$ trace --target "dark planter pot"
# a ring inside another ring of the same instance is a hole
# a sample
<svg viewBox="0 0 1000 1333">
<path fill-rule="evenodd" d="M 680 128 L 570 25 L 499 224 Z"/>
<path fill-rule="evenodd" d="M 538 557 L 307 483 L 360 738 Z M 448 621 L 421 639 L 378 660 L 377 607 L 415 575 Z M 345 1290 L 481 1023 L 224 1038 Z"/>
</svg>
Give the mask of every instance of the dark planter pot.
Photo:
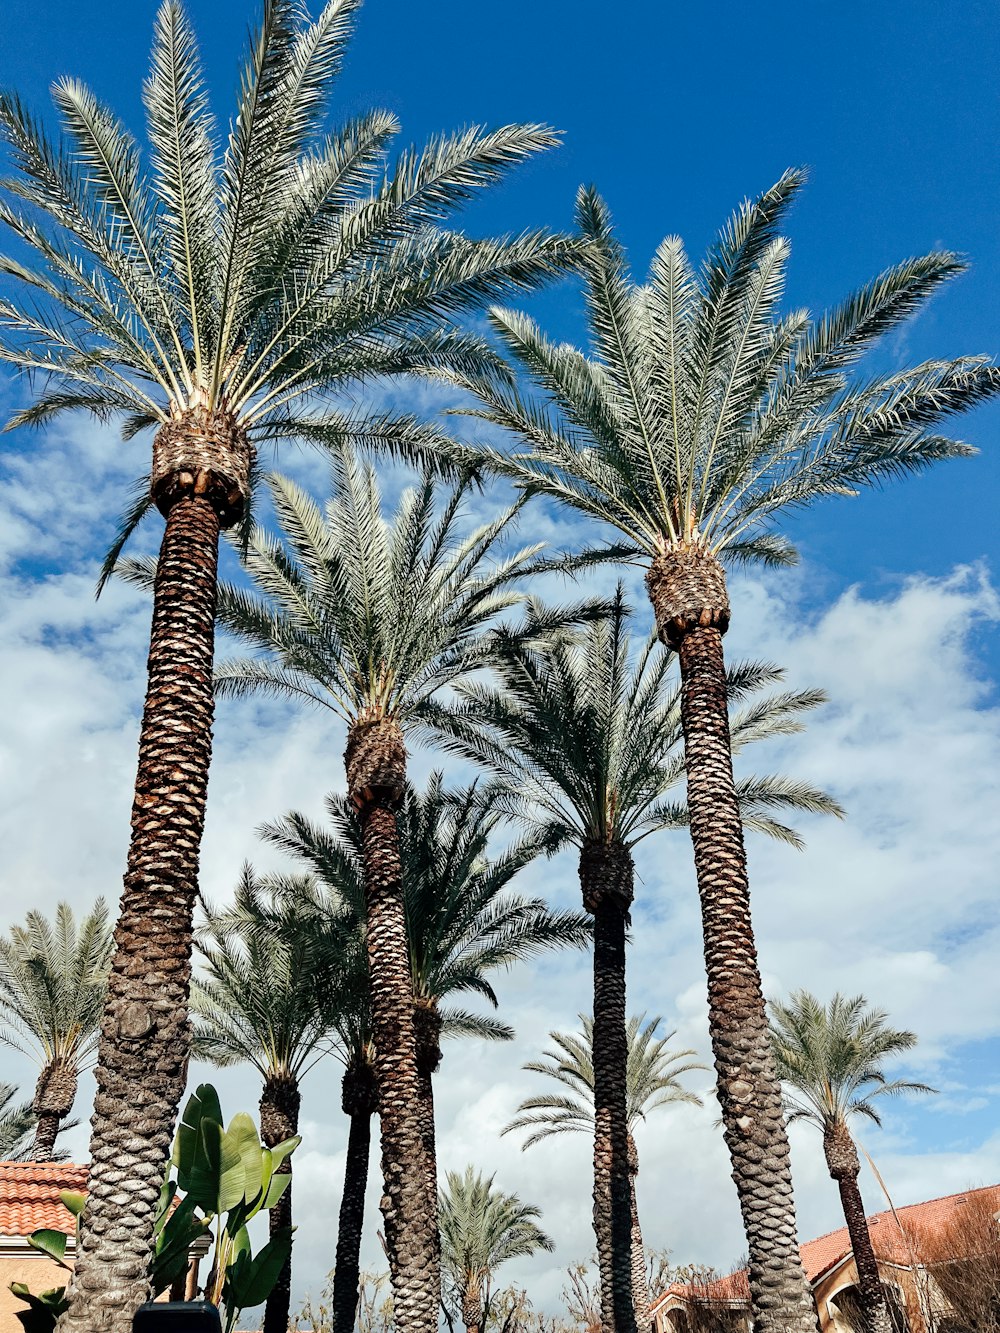
<svg viewBox="0 0 1000 1333">
<path fill-rule="evenodd" d="M 188 1302 L 148 1302 L 139 1308 L 134 1315 L 132 1333 L 221 1333 L 221 1321 L 217 1307 L 206 1301 Z"/>
</svg>

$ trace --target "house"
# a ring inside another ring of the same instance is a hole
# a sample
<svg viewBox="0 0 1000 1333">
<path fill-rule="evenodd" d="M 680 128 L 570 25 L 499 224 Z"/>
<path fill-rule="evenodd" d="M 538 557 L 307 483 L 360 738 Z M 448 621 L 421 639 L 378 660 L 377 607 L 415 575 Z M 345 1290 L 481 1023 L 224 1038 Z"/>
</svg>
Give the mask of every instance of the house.
<svg viewBox="0 0 1000 1333">
<path fill-rule="evenodd" d="M 895 1333 L 933 1333 L 949 1324 L 949 1303 L 941 1266 L 954 1270 L 964 1257 L 956 1253 L 947 1258 L 940 1242 L 961 1234 L 965 1220 L 985 1216 L 995 1230 L 994 1220 L 1000 1212 L 1000 1184 L 870 1215 L 868 1223 Z M 651 1316 L 654 1333 L 748 1333 L 750 1326 L 748 1270 L 742 1270 L 698 1284 L 673 1284 L 652 1301 Z M 802 1245 L 799 1253 L 817 1305 L 821 1333 L 854 1333 L 859 1313 L 856 1264 L 846 1226 Z M 1000 1237 L 990 1246 L 1000 1261 Z M 951 1326 L 958 1332 L 963 1321 L 954 1321 Z"/>
<path fill-rule="evenodd" d="M 44 1228 L 67 1234 L 66 1260 L 71 1264 L 75 1246 L 75 1220 L 60 1199 L 60 1191 L 86 1192 L 88 1166 L 69 1162 L 0 1162 L 0 1333 L 24 1333 L 15 1313 L 27 1307 L 9 1291 L 10 1282 L 22 1282 L 34 1293 L 65 1285 L 68 1274 L 50 1257 L 29 1245 L 27 1238 L 33 1231 Z M 207 1239 L 196 1242 L 191 1251 L 191 1261 L 186 1285 L 191 1290 L 197 1281 L 198 1265 L 209 1244 Z"/>
</svg>

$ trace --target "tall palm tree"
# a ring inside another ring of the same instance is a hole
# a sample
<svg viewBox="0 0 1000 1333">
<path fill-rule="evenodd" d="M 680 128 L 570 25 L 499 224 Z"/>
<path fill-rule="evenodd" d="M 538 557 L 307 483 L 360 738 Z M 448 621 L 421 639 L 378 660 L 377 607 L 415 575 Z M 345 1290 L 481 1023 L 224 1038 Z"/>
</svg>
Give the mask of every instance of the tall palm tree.
<svg viewBox="0 0 1000 1333">
<path fill-rule="evenodd" d="M 417 1104 L 425 1198 L 438 1199 L 433 1081 L 442 1059 L 441 1037 L 473 1036 L 495 1040 L 512 1039 L 514 1030 L 495 1018 L 444 1003 L 464 994 L 481 995 L 495 1008 L 499 1002 L 490 974 L 550 948 L 580 946 L 588 936 L 587 920 L 575 913 L 550 911 L 541 899 L 526 899 L 509 890 L 510 882 L 546 845 L 528 837 L 490 857 L 487 844 L 502 820 L 501 792 L 475 786 L 447 792 L 440 773 L 433 773 L 423 794 L 407 786 L 398 816 L 405 923 L 412 981 L 411 1003 L 416 1034 Z M 262 831 L 267 838 L 303 862 L 327 890 L 327 910 L 355 918 L 359 932 L 366 928 L 364 839 L 350 799 L 332 795 L 326 799 L 332 828 L 320 828 L 295 811 Z M 335 1313 L 335 1333 L 350 1333 L 356 1311 L 358 1250 L 344 1257 L 343 1281 L 339 1243 L 333 1307 L 344 1312 L 343 1322 Z M 356 1194 L 363 1205 L 363 1180 Z M 356 1233 L 360 1244 L 360 1213 Z"/>
<path fill-rule="evenodd" d="M 449 1295 L 468 1333 L 482 1333 L 490 1316 L 492 1277 L 501 1264 L 513 1258 L 528 1257 L 537 1250 L 552 1251 L 555 1244 L 534 1222 L 541 1214 L 537 1206 L 523 1204 L 517 1195 L 493 1189 L 494 1176 L 484 1178 L 469 1164 L 463 1175 L 448 1171 L 446 1188 L 440 1194 L 439 1216 L 442 1247 L 442 1267 L 450 1290 Z M 451 1313 L 446 1309 L 451 1326 Z"/>
<path fill-rule="evenodd" d="M 92 909 L 78 924 L 69 903 L 59 903 L 53 924 L 39 911 L 29 911 L 24 925 L 14 925 L 7 937 L 0 938 L 0 1042 L 30 1056 L 41 1066 L 32 1104 L 36 1127 L 32 1155 L 41 1162 L 52 1157 L 56 1137 L 75 1102 L 79 1074 L 92 1063 L 98 1044 L 112 949 L 108 907 L 100 898 Z"/>
<path fill-rule="evenodd" d="M 0 194 L 0 222 L 35 259 L 0 258 L 10 295 L 3 295 L 0 357 L 38 383 L 31 403 L 8 424 L 42 424 L 67 411 L 121 420 L 124 436 L 154 430 L 148 490 L 131 509 L 104 568 L 109 573 L 124 540 L 154 504 L 166 518 L 154 598 L 149 668 L 128 864 L 98 1076 L 88 1206 L 63 1328 L 94 1328 L 97 1307 L 110 1309 L 115 1330 L 128 1330 L 132 1308 L 144 1298 L 157 1191 L 185 1078 L 192 918 L 210 758 L 216 569 L 219 533 L 248 516 L 259 442 L 334 439 L 389 449 L 434 438 L 409 419 L 338 409 L 332 396 L 373 376 L 486 363 L 482 343 L 452 326 L 452 316 L 479 301 L 532 286 L 574 263 L 576 245 L 541 231 L 478 241 L 441 226 L 479 187 L 498 181 L 514 163 L 555 142 L 551 131 L 534 125 L 467 129 L 388 159 L 397 124 L 391 113 L 372 111 L 332 130 L 327 113 L 358 0 L 329 0 L 312 23 L 297 0 L 265 0 L 263 22 L 250 42 L 231 128 L 221 152 L 192 27 L 178 0 L 164 0 L 155 23 L 150 74 L 144 86 L 148 160 L 122 122 L 80 82 L 64 77 L 53 89 L 63 139 L 53 143 L 14 94 L 0 94 L 0 132 L 16 168 Z"/>
<path fill-rule="evenodd" d="M 628 1051 L 626 1077 L 629 1175 L 630 1179 L 632 1287 L 636 1324 L 641 1329 L 649 1326 L 649 1297 L 644 1249 L 637 1205 L 635 1184 L 639 1169 L 638 1151 L 632 1134 L 638 1122 L 660 1107 L 682 1103 L 702 1105 L 701 1099 L 684 1088 L 680 1080 L 685 1073 L 706 1068 L 695 1060 L 696 1051 L 671 1047 L 675 1032 L 657 1035 L 662 1018 L 656 1016 L 647 1023 L 644 1015 L 630 1017 L 627 1026 Z M 527 1098 L 517 1108 L 518 1114 L 502 1132 L 526 1129 L 530 1131 L 521 1148 L 526 1149 L 551 1136 L 566 1132 L 595 1133 L 595 1106 L 594 1019 L 580 1014 L 583 1034 L 549 1033 L 556 1049 L 544 1051 L 541 1060 L 527 1063 L 524 1069 L 550 1077 L 561 1085 L 561 1091 Z"/>
<path fill-rule="evenodd" d="M 438 503 L 438 487 L 430 474 L 402 495 L 392 523 L 385 519 L 374 471 L 359 466 L 347 449 L 332 449 L 333 494 L 324 512 L 286 477 L 270 478 L 272 501 L 286 545 L 257 529 L 248 538 L 246 565 L 257 591 L 221 587 L 218 616 L 227 629 L 260 655 L 221 663 L 216 672 L 217 691 L 225 696 L 267 692 L 321 705 L 347 724 L 346 767 L 348 795 L 356 811 L 362 839 L 372 1019 L 380 1113 L 386 1238 L 397 1318 L 415 1333 L 434 1333 L 439 1285 L 438 1242 L 427 1188 L 413 1004 L 413 981 L 408 952 L 398 820 L 406 782 L 405 732 L 416 726 L 438 693 L 490 661 L 496 616 L 524 600 L 515 583 L 536 572 L 566 565 L 564 560 L 543 560 L 534 546 L 500 556 L 520 506 L 510 506 L 470 533 L 464 526 L 463 507 L 471 482 L 460 482 Z M 150 562 L 136 562 L 128 569 L 128 577 L 149 583 Z"/>
<path fill-rule="evenodd" d="M 270 1148 L 298 1134 L 302 1078 L 329 1050 L 344 1001 L 338 973 L 346 932 L 338 932 L 336 923 L 325 921 L 320 930 L 312 917 L 288 909 L 275 921 L 266 885 L 245 864 L 231 907 L 219 910 L 205 903 L 205 919 L 196 936 L 202 970 L 192 982 L 191 1009 L 196 1018 L 192 1054 L 224 1068 L 241 1062 L 253 1065 L 264 1079 L 260 1103 L 261 1139 Z M 290 1308 L 291 1254 L 266 1302 L 263 1333 L 286 1333 Z M 291 1184 L 269 1213 L 271 1235 L 292 1225 Z M 279 1170 L 290 1173 L 287 1157 Z"/>
<path fill-rule="evenodd" d="M 891 1325 L 858 1184 L 860 1161 L 847 1121 L 854 1115 L 882 1124 L 874 1098 L 912 1092 L 933 1092 L 926 1084 L 899 1079 L 888 1079 L 882 1069 L 886 1061 L 916 1045 L 914 1032 L 889 1028 L 887 1012 L 868 1007 L 865 996 L 846 997 L 837 992 L 826 1006 L 806 990 L 796 990 L 787 1003 L 773 1001 L 769 1004 L 772 1042 L 778 1073 L 786 1089 L 789 1120 L 803 1119 L 820 1127 L 829 1174 L 837 1182 L 856 1264 L 862 1309 L 869 1333 L 891 1333 Z"/>
<path fill-rule="evenodd" d="M 644 286 L 633 283 L 604 201 L 590 188 L 579 194 L 578 219 L 587 241 L 586 290 L 592 354 L 550 341 L 526 316 L 494 309 L 495 330 L 543 397 L 533 404 L 495 376 L 460 373 L 451 377 L 480 399 L 478 414 L 514 432 L 519 442 L 511 452 L 479 447 L 472 454 L 529 491 L 549 495 L 620 534 L 620 556 L 642 565 L 659 635 L 680 658 L 688 810 L 703 917 L 712 1037 L 724 1127 L 748 1240 L 752 1302 L 757 1329 L 815 1330 L 815 1313 L 799 1257 L 787 1141 L 753 938 L 739 796 L 732 772 L 722 639 L 731 618 L 724 566 L 749 562 L 780 566 L 794 559 L 794 550 L 775 527 L 785 511 L 920 470 L 936 461 L 972 452 L 940 431 L 942 419 L 1000 392 L 1000 372 L 982 358 L 937 359 L 886 374 L 857 370 L 866 352 L 963 267 L 954 254 L 934 253 L 892 267 L 820 318 L 780 309 L 789 245 L 777 230 L 803 175 L 791 170 L 755 201 L 742 204 L 696 271 L 676 236 L 662 241 Z"/>
<path fill-rule="evenodd" d="M 16 1104 L 17 1089 L 13 1084 L 0 1083 L 0 1161 L 23 1161 L 31 1159 L 36 1122 L 32 1101 Z"/>
<path fill-rule="evenodd" d="M 460 687 L 465 706 L 442 711 L 437 723 L 450 748 L 489 767 L 501 778 L 512 814 L 546 830 L 546 837 L 576 846 L 584 907 L 593 917 L 595 1062 L 594 1214 L 605 1328 L 624 1333 L 633 1328 L 635 1302 L 632 1287 L 632 1219 L 627 1124 L 626 932 L 633 895 L 633 847 L 653 832 L 686 823 L 685 807 L 669 794 L 683 776 L 677 692 L 671 683 L 671 661 L 650 639 L 633 663 L 625 602 L 620 587 L 608 617 L 546 642 L 540 633 L 549 613 L 534 605 L 521 635 L 504 638 L 496 667 L 501 685 L 473 682 Z M 794 841 L 796 834 L 773 818 L 773 806 L 832 811 L 836 806 L 813 788 L 781 778 L 753 778 L 740 785 L 742 820 Z M 783 693 L 754 702 L 732 722 L 737 744 L 798 727 L 797 714 L 821 701 L 820 693 Z M 781 678 L 778 669 L 754 664 L 732 672 L 727 686 L 734 702 Z"/>
</svg>

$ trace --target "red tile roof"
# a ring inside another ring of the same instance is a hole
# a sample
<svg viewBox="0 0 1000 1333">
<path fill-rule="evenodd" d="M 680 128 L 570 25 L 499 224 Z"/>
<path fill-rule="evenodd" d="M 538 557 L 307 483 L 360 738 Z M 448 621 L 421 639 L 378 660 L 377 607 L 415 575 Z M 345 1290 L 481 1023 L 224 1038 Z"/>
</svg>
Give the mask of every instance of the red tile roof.
<svg viewBox="0 0 1000 1333">
<path fill-rule="evenodd" d="M 910 1263 L 910 1244 L 901 1232 L 896 1220 L 911 1234 L 915 1231 L 934 1232 L 950 1222 L 970 1197 L 985 1195 L 1000 1210 L 1000 1185 L 993 1185 L 912 1205 L 897 1207 L 895 1217 L 891 1210 L 869 1215 L 868 1222 L 876 1257 L 886 1262 L 906 1265 Z M 807 1277 L 812 1285 L 852 1251 L 847 1226 L 800 1245 L 800 1254 Z M 654 1301 L 653 1310 L 672 1294 L 684 1299 L 694 1295 L 707 1300 L 749 1302 L 748 1270 L 742 1269 L 700 1287 L 671 1284 Z"/>
<path fill-rule="evenodd" d="M 66 1162 L 42 1163 L 0 1162 L 0 1237 L 24 1237 L 39 1228 L 57 1229 L 70 1235 L 75 1232 L 75 1220 L 59 1198 L 60 1190 L 85 1191 L 88 1166 Z"/>
</svg>

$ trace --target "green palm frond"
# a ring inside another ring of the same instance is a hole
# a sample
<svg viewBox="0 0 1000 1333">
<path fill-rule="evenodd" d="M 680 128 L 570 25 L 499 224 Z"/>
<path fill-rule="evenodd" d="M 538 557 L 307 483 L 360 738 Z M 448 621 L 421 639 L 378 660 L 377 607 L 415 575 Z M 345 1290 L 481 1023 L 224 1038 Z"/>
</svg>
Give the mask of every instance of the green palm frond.
<svg viewBox="0 0 1000 1333">
<path fill-rule="evenodd" d="M 498 635 L 493 671 L 500 681 L 475 679 L 458 684 L 459 705 L 424 710 L 429 737 L 442 748 L 490 769 L 503 788 L 504 813 L 556 844 L 594 839 L 632 846 L 658 829 L 679 827 L 687 821 L 683 803 L 669 795 L 684 777 L 678 688 L 673 677 L 673 660 L 649 639 L 634 652 L 628 628 L 628 608 L 620 586 L 607 615 L 587 618 L 564 611 L 551 621 L 546 607 L 534 600 L 517 631 Z M 801 729 L 801 715 L 825 701 L 820 691 L 760 692 L 783 679 L 782 671 L 768 663 L 736 663 L 729 676 L 734 747 Z M 740 785 L 746 824 L 791 842 L 797 835 L 768 815 L 775 810 L 841 813 L 835 801 L 807 784 L 779 778 L 749 778 Z"/>
<path fill-rule="evenodd" d="M 194 1055 L 222 1067 L 248 1061 L 265 1077 L 283 1074 L 298 1079 L 335 1045 L 342 1029 L 352 1027 L 344 1012 L 355 1005 L 361 988 L 361 963 L 353 920 L 348 922 L 342 913 L 318 911 L 315 891 L 300 881 L 277 883 L 259 878 L 249 865 L 244 865 L 232 904 L 221 910 L 205 905 L 205 918 L 196 935 L 200 967 L 192 985 L 191 1008 L 195 1016 Z"/>
<path fill-rule="evenodd" d="M 0 938 L 0 1042 L 29 1055 L 43 1066 L 55 1061 L 67 1063 L 79 1071 L 86 1068 L 96 1054 L 112 949 L 112 932 L 107 905 L 99 898 L 93 909 L 78 923 L 68 902 L 58 904 L 54 922 L 36 910 L 28 913 L 23 925 L 13 925 L 6 937 Z"/>
<path fill-rule="evenodd" d="M 495 654 L 501 615 L 526 600 L 518 585 L 531 574 L 574 566 L 570 557 L 545 558 L 537 545 L 513 548 L 508 543 L 522 504 L 503 507 L 490 521 L 468 531 L 463 516 L 475 480 L 466 479 L 445 492 L 430 472 L 402 495 L 392 520 L 385 517 L 374 470 L 359 464 L 351 450 L 331 447 L 333 494 L 323 510 L 289 479 L 274 475 L 268 480 L 283 543 L 256 529 L 249 538 L 245 564 L 255 586 L 252 592 L 225 584 L 219 590 L 219 618 L 225 627 L 258 656 L 222 663 L 216 672 L 219 693 L 243 694 L 258 690 L 310 699 L 328 707 L 349 723 L 358 716 L 392 716 L 409 726 L 432 714 L 431 702 L 440 692 L 489 663 Z M 150 565 L 126 566 L 127 577 L 148 582 Z"/>
<path fill-rule="evenodd" d="M 509 1027 L 443 1003 L 458 995 L 479 995 L 494 1007 L 499 1003 L 490 977 L 552 948 L 583 947 L 589 940 L 589 924 L 582 913 L 550 911 L 541 899 L 523 897 L 511 891 L 510 883 L 546 846 L 543 840 L 527 838 L 494 855 L 488 845 L 504 816 L 500 789 L 478 786 L 448 790 L 440 773 L 433 773 L 423 794 L 408 788 L 398 817 L 406 918 L 414 996 L 440 1008 L 446 1033 L 508 1039 Z M 260 830 L 267 840 L 295 857 L 322 885 L 330 904 L 351 918 L 360 937 L 365 917 L 360 831 L 348 798 L 332 795 L 326 799 L 330 828 L 320 827 L 296 812 Z"/>
<path fill-rule="evenodd" d="M 547 494 L 621 532 L 633 557 L 653 558 L 674 543 L 696 541 L 730 563 L 788 564 L 796 557 L 793 547 L 773 526 L 783 511 L 831 494 L 849 494 L 970 450 L 939 430 L 943 420 L 1000 392 L 1000 370 L 980 357 L 938 360 L 865 380 L 858 370 L 863 357 L 882 338 L 916 312 L 963 264 L 953 253 L 936 252 L 897 264 L 817 319 L 781 310 L 789 245 L 778 229 L 805 177 L 792 170 L 761 196 L 740 206 L 696 270 L 677 237 L 667 237 L 656 252 L 646 285 L 635 284 L 604 201 L 591 189 L 580 191 L 576 216 L 588 245 L 583 268 L 592 354 L 551 342 L 529 318 L 495 307 L 490 318 L 514 364 L 522 370 L 537 396 L 525 395 L 510 383 L 475 372 L 441 371 L 479 401 L 468 413 L 500 426 L 514 438 L 509 448 L 453 449 L 454 460 L 477 453 L 483 467 L 507 477 L 526 492 Z"/>
<path fill-rule="evenodd" d="M 442 1270 L 448 1303 L 460 1310 L 463 1297 L 476 1296 L 483 1304 L 484 1324 L 489 1315 L 491 1279 L 500 1266 L 511 1259 L 529 1257 L 538 1250 L 552 1252 L 554 1244 L 535 1222 L 542 1215 L 536 1206 L 524 1204 L 517 1195 L 505 1193 L 494 1188 L 494 1176 L 483 1177 L 470 1164 L 462 1174 L 448 1171 L 445 1188 L 440 1192 L 439 1213 Z"/>
<path fill-rule="evenodd" d="M 31 1100 L 21 1103 L 16 1102 L 17 1091 L 16 1086 L 0 1082 L 0 1161 L 27 1161 L 33 1145 L 36 1119 Z"/>
<path fill-rule="evenodd" d="M 791 1119 L 807 1119 L 824 1128 L 845 1124 L 850 1115 L 860 1115 L 881 1124 L 874 1098 L 935 1091 L 923 1083 L 886 1078 L 883 1065 L 917 1043 L 915 1033 L 890 1028 L 885 1011 L 869 1007 L 864 996 L 846 997 L 837 992 L 826 1006 L 806 990 L 797 990 L 787 1002 L 772 1001 L 769 1005 L 773 1049 L 779 1075 L 785 1087 Z"/>
<path fill-rule="evenodd" d="M 321 444 L 331 436 L 376 448 L 407 449 L 442 466 L 433 433 L 404 418 L 349 422 L 341 408 L 344 392 L 381 377 L 454 370 L 502 380 L 507 376 L 495 353 L 456 323 L 471 308 L 523 293 L 580 265 L 581 241 L 542 230 L 476 239 L 448 225 L 476 193 L 501 181 L 516 165 L 559 142 L 552 130 L 535 124 L 468 128 L 392 154 L 399 125 L 390 113 L 377 110 L 330 127 L 339 71 L 357 14 L 359 0 L 328 0 L 313 19 L 298 0 L 267 0 L 261 24 L 249 41 L 228 136 L 219 135 L 191 22 L 180 0 L 162 0 L 154 24 L 150 70 L 143 90 L 146 147 L 137 142 L 114 112 L 76 79 L 63 78 L 52 88 L 59 128 L 53 138 L 13 93 L 0 93 L 0 134 L 13 168 L 0 189 L 0 227 L 14 240 L 18 255 L 0 255 L 0 358 L 29 375 L 33 401 L 11 418 L 11 425 L 36 424 L 72 410 L 121 421 L 125 437 L 195 406 L 226 411 L 257 441 L 289 437 Z"/>
<path fill-rule="evenodd" d="M 583 1030 L 580 1034 L 548 1033 L 556 1049 L 544 1051 L 541 1059 L 524 1065 L 526 1071 L 542 1074 L 560 1084 L 565 1091 L 537 1095 L 521 1101 L 515 1118 L 501 1132 L 530 1131 L 522 1146 L 523 1150 L 559 1132 L 594 1132 L 593 1018 L 580 1014 Z M 653 1110 L 678 1103 L 701 1105 L 701 1099 L 683 1087 L 680 1079 L 687 1073 L 707 1068 L 696 1061 L 694 1050 L 675 1050 L 671 1044 L 676 1033 L 658 1034 L 662 1017 L 646 1020 L 646 1014 L 631 1017 L 627 1024 L 626 1104 L 630 1131 Z"/>
</svg>

